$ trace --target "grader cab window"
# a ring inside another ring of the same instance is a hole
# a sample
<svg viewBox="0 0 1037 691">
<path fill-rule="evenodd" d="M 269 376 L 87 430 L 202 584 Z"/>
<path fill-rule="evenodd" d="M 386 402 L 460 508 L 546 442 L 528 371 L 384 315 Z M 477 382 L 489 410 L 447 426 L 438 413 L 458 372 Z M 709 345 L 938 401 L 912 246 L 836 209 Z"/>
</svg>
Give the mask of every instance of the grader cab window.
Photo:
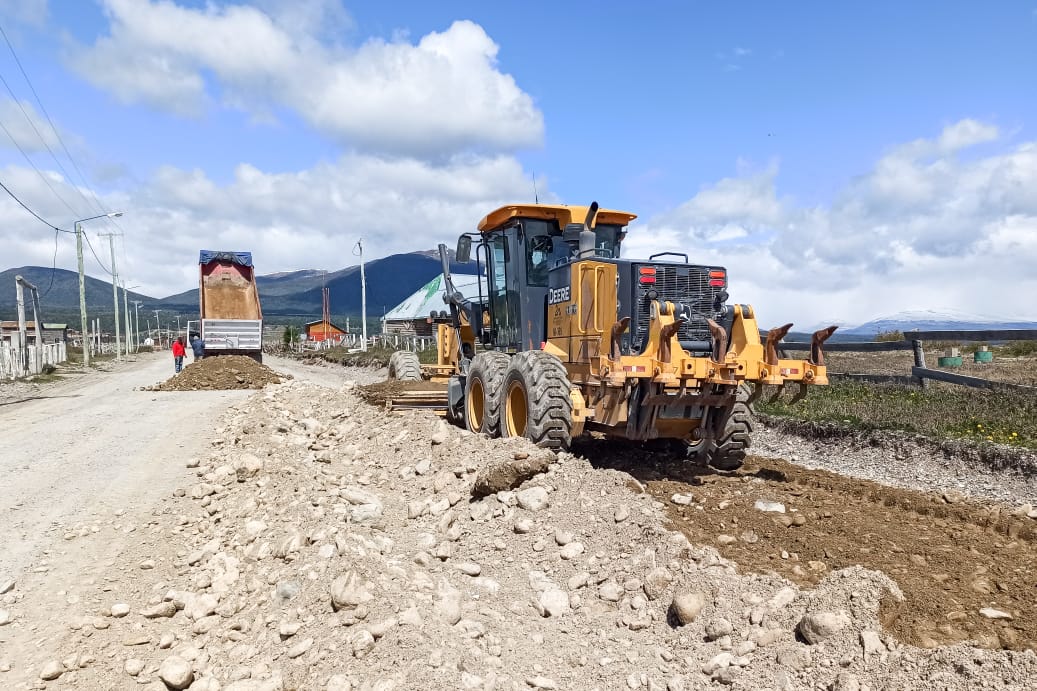
<svg viewBox="0 0 1037 691">
<path fill-rule="evenodd" d="M 514 287 L 509 290 L 509 281 L 515 280 L 509 273 L 508 265 L 510 257 L 508 239 L 503 233 L 498 233 L 488 240 L 489 277 L 490 309 L 492 320 L 492 343 L 499 347 L 517 346 L 518 342 L 517 328 L 519 323 L 517 297 Z"/>
</svg>

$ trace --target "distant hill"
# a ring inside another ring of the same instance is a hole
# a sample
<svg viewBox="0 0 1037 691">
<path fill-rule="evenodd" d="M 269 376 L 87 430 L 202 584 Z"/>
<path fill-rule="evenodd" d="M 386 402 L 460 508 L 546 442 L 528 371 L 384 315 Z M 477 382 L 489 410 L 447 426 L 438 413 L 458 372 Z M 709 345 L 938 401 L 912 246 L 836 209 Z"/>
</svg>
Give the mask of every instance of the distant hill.
<svg viewBox="0 0 1037 691">
<path fill-rule="evenodd" d="M 361 309 L 360 269 L 357 265 L 335 271 L 305 270 L 262 275 L 257 278 L 264 315 L 268 317 L 286 316 L 318 319 L 322 309 L 322 285 L 329 286 L 332 314 L 338 316 L 359 316 Z M 437 252 L 428 251 L 392 255 L 365 263 L 368 319 L 379 319 L 383 310 L 389 311 L 442 271 Z M 0 318 L 13 318 L 16 305 L 14 277 L 20 275 L 41 289 L 45 320 L 78 323 L 79 305 L 78 274 L 73 271 L 43 267 L 21 267 L 0 272 Z M 198 293 L 197 288 L 162 298 L 157 298 L 130 291 L 128 299 L 142 301 L 141 310 L 149 313 L 158 308 L 168 315 L 180 314 L 186 317 L 197 317 Z M 85 280 L 87 307 L 90 315 L 104 319 L 112 314 L 112 290 L 110 282 L 87 276 Z M 473 265 L 453 262 L 450 270 L 460 273 L 471 273 Z"/>
<path fill-rule="evenodd" d="M 79 295 L 78 272 L 54 268 L 29 266 L 0 271 L 0 310 L 7 312 L 9 308 L 16 307 L 15 277 L 20 275 L 40 290 L 42 308 L 71 309 L 79 309 Z M 86 302 L 88 310 L 105 309 L 111 311 L 113 304 L 112 284 L 86 275 L 84 282 Z M 151 303 L 156 299 L 130 290 L 128 294 L 129 300 L 139 300 Z M 119 295 L 121 309 L 122 290 Z"/>
<path fill-rule="evenodd" d="M 332 314 L 358 316 L 361 312 L 361 288 L 360 269 L 358 265 L 332 272 L 306 270 L 258 276 L 257 280 L 264 317 L 281 316 L 312 316 L 319 319 L 322 303 L 322 285 L 328 285 Z M 369 318 L 380 317 L 384 309 L 386 313 L 442 271 L 437 252 L 436 259 L 422 252 L 392 255 L 365 263 L 365 273 L 367 285 L 367 312 Z M 194 289 L 155 301 L 160 309 L 178 310 L 187 313 L 197 313 L 198 291 Z M 472 265 L 452 263 L 451 270 L 460 273 L 472 272 Z"/>
<path fill-rule="evenodd" d="M 975 315 L 962 312 L 921 310 L 902 312 L 872 320 L 854 327 L 843 327 L 836 333 L 846 337 L 850 336 L 874 338 L 879 333 L 897 331 L 904 333 L 913 330 L 996 330 L 1019 329 L 1037 329 L 1037 321 L 1012 319 L 1003 317 Z"/>
</svg>

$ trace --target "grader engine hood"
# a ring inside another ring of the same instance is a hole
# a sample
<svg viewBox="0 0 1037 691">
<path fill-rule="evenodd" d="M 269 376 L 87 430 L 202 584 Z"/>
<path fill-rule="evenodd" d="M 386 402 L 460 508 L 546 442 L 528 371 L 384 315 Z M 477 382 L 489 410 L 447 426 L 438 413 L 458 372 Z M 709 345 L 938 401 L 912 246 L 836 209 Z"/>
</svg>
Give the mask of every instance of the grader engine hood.
<svg viewBox="0 0 1037 691">
<path fill-rule="evenodd" d="M 726 305 L 726 270 L 721 267 L 697 265 L 667 261 L 618 260 L 620 302 L 619 313 L 621 317 L 630 316 L 630 325 L 621 342 L 623 354 L 640 354 L 648 343 L 652 301 L 670 302 L 684 306 L 687 321 L 678 326 L 677 336 L 682 348 L 692 354 L 699 355 L 708 354 L 712 349 L 712 338 L 708 318 L 724 326 L 730 337 L 730 327 L 733 315 Z"/>
</svg>

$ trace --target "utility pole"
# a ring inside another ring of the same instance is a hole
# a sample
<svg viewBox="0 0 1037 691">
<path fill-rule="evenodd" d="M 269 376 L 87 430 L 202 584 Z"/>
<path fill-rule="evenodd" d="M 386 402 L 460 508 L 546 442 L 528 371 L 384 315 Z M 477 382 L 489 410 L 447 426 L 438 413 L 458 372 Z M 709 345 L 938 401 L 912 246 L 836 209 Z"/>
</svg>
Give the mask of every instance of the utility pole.
<svg viewBox="0 0 1037 691">
<path fill-rule="evenodd" d="M 116 263 L 114 243 L 114 237 L 119 234 L 113 233 L 102 233 L 98 235 L 104 237 L 108 237 L 110 245 L 110 252 L 112 268 L 113 303 L 114 309 L 115 337 L 115 352 L 117 360 L 121 360 L 120 323 L 118 293 L 118 276 L 116 267 Z"/>
<path fill-rule="evenodd" d="M 140 336 L 139 321 L 139 306 L 143 303 L 138 300 L 134 300 L 133 303 L 135 307 L 134 317 L 136 337 L 135 340 L 134 353 L 139 349 Z"/>
<path fill-rule="evenodd" d="M 131 325 L 130 314 L 128 310 L 128 299 L 127 292 L 124 281 L 122 282 L 123 298 L 123 306 L 125 321 L 125 332 L 126 336 L 125 347 L 125 352 L 127 356 L 129 355 L 131 346 Z"/>
<path fill-rule="evenodd" d="M 90 355 L 87 343 L 88 327 L 85 293 L 85 276 L 82 239 L 82 232 L 81 223 L 100 218 L 113 218 L 122 216 L 124 212 L 112 212 L 74 221 L 74 225 L 77 242 L 77 251 L 80 309 L 83 349 L 83 358 L 84 368 L 89 367 Z"/>
<path fill-rule="evenodd" d="M 78 275 L 82 339 L 83 361 L 84 369 L 88 368 L 90 364 L 90 344 L 88 344 L 88 333 L 89 335 L 87 316 L 85 293 L 85 277 L 82 232 L 80 221 L 76 221 L 74 226 L 75 230 L 78 267 Z"/>
<path fill-rule="evenodd" d="M 360 251 L 353 254 L 359 254 L 360 260 L 360 268 L 362 295 L 362 339 L 361 351 L 367 352 L 367 333 L 366 310 L 366 284 L 365 269 L 363 255 L 362 239 L 357 241 L 356 248 Z"/>
<path fill-rule="evenodd" d="M 155 309 L 154 312 L 156 319 L 156 342 L 160 348 L 162 347 L 161 336 L 161 327 L 159 317 L 159 312 L 162 310 Z"/>
</svg>

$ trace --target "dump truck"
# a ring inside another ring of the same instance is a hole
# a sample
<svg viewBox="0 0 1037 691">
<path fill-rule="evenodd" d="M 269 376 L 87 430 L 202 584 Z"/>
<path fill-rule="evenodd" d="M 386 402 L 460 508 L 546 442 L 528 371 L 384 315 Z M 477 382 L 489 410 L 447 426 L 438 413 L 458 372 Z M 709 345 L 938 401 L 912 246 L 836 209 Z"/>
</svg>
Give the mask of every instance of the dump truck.
<svg viewBox="0 0 1037 691">
<path fill-rule="evenodd" d="M 255 278 L 251 252 L 201 250 L 199 259 L 200 275 L 199 292 L 201 336 L 205 343 L 205 356 L 237 354 L 248 356 L 262 363 L 262 334 L 263 320 L 258 289 Z"/>
<path fill-rule="evenodd" d="M 634 213 L 599 208 L 596 202 L 588 206 L 530 204 L 503 206 L 481 219 L 476 232 L 460 235 L 455 261 L 471 262 L 473 245 L 478 274 L 485 275 L 487 295 L 463 296 L 453 288 L 445 244 L 439 246 L 446 285 L 445 308 L 429 315 L 437 326 L 437 363 L 421 366 L 414 353 L 399 351 L 390 358 L 389 377 L 400 381 L 387 405 L 432 407 L 471 431 L 499 437 L 526 437 L 543 448 L 566 449 L 577 436 L 590 433 L 637 441 L 672 440 L 690 456 L 723 471 L 740 468 L 752 440 L 752 403 L 769 387 L 800 386 L 793 400 L 803 397 L 810 386 L 828 384 L 822 346 L 836 327 L 814 332 L 808 360 L 780 359 L 777 346 L 793 324 L 761 333 L 753 307 L 729 300 L 729 274 L 723 266 L 695 264 L 686 254 L 665 252 L 642 259 L 623 258 L 621 249 Z M 409 392 L 404 381 L 428 380 Z M 438 398 L 427 382 L 442 384 Z"/>
</svg>

